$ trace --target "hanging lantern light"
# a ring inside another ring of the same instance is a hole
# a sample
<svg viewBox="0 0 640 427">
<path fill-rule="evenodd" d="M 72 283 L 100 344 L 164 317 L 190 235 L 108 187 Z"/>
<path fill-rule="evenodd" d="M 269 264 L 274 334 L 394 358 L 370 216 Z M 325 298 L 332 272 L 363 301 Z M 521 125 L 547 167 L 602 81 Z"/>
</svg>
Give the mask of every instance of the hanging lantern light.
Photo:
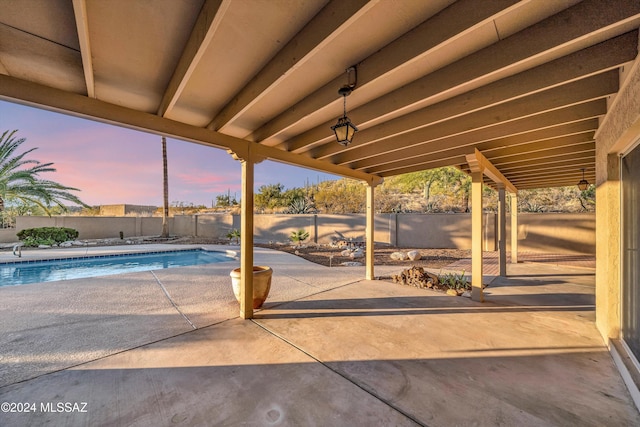
<svg viewBox="0 0 640 427">
<path fill-rule="evenodd" d="M 578 188 L 582 191 L 586 191 L 588 188 L 590 184 L 589 183 L 585 178 L 584 173 L 585 173 L 585 169 L 583 167 L 582 172 L 582 180 L 577 184 Z"/>
<path fill-rule="evenodd" d="M 354 82 L 346 85 L 339 89 L 338 93 L 343 97 L 343 116 L 339 118 L 337 124 L 331 127 L 331 128 L 335 135 L 337 142 L 341 145 L 347 147 L 352 141 L 354 136 L 358 129 L 349 119 L 346 114 L 346 97 L 351 94 L 352 90 L 355 88 L 357 81 L 357 74 L 356 67 L 354 66 L 346 70 L 349 75 L 353 71 L 356 77 Z"/>
</svg>

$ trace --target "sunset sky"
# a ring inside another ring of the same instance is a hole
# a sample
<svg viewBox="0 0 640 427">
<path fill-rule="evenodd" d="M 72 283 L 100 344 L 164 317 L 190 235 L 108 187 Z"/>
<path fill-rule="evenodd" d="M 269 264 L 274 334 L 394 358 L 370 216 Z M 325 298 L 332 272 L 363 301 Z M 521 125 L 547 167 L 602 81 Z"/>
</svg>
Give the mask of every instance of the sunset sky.
<svg viewBox="0 0 640 427">
<path fill-rule="evenodd" d="M 96 122 L 12 103 L 0 101 L 0 134 L 6 130 L 18 129 L 16 136 L 26 138 L 26 142 L 21 145 L 23 150 L 38 147 L 28 158 L 44 162 L 53 162 L 57 172 L 40 176 L 82 190 L 77 194 L 88 205 L 115 204 L 123 203 L 161 206 L 162 202 L 162 152 L 160 136 Z M 169 178 L 169 203 L 180 202 L 211 206 L 217 195 L 226 194 L 229 190 L 240 199 L 240 163 L 234 160 L 223 150 L 167 138 Z M 265 161 L 255 166 L 255 189 L 264 184 L 282 183 L 286 188 L 303 187 L 307 181 L 311 183 L 338 178 L 331 175 L 269 161 Z"/>
</svg>

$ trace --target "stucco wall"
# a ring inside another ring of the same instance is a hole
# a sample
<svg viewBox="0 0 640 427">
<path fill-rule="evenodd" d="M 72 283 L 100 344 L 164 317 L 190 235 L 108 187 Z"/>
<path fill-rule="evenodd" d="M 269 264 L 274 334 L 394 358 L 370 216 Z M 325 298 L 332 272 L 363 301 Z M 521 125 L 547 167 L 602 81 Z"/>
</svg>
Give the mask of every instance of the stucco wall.
<svg viewBox="0 0 640 427">
<path fill-rule="evenodd" d="M 520 213 L 518 217 L 518 251 L 525 251 L 555 253 L 574 253 L 595 254 L 596 247 L 595 232 L 595 214 L 591 213 L 568 214 L 564 213 Z M 506 236 L 510 236 L 511 231 L 509 215 L 507 217 L 507 225 Z M 506 238 L 507 250 L 510 251 L 510 238 Z"/>
<path fill-rule="evenodd" d="M 101 205 L 99 210 L 101 216 L 122 216 L 130 214 L 135 214 L 154 213 L 158 209 L 156 206 L 142 205 L 120 204 L 113 205 Z"/>
<path fill-rule="evenodd" d="M 405 247 L 418 247 L 471 249 L 471 214 L 404 214 L 397 216 L 397 238 L 398 246 Z M 495 214 L 484 214 L 484 235 L 484 250 L 495 250 Z"/>
<path fill-rule="evenodd" d="M 10 228 L 8 229 L 0 229 L 0 243 L 8 243 L 17 241 L 17 237 L 16 234 L 18 230 L 14 228 Z"/>
<path fill-rule="evenodd" d="M 303 229 L 310 233 L 310 241 L 314 241 L 314 215 L 256 215 L 254 218 L 254 239 L 258 242 L 267 242 L 269 241 L 284 242 L 288 241 L 288 238 L 292 231 Z"/>
<path fill-rule="evenodd" d="M 596 319 L 596 325 L 605 339 L 619 338 L 621 324 L 620 313 L 621 286 L 620 269 L 620 215 L 621 209 L 619 173 L 620 161 L 618 154 L 624 150 L 640 136 L 640 73 L 640 65 L 636 59 L 636 65 L 627 71 L 627 76 L 596 136 Z"/>
<path fill-rule="evenodd" d="M 471 249 L 471 220 L 469 214 L 377 214 L 375 218 L 375 241 L 401 247 L 444 248 Z M 595 223 L 594 214 L 519 214 L 519 251 L 567 253 L 595 253 Z M 254 238 L 256 242 L 288 242 L 291 232 L 302 229 L 310 233 L 309 242 L 328 243 L 340 233 L 348 238 L 364 240 L 366 220 L 363 214 L 348 215 L 256 215 L 254 221 L 255 231 Z M 17 228 L 0 234 L 1 242 L 16 242 L 16 234 L 20 229 L 47 226 L 71 227 L 79 230 L 79 239 L 118 238 L 121 230 L 125 237 L 160 235 L 162 228 L 162 219 L 158 217 L 40 217 L 31 216 L 17 218 Z M 240 217 L 229 215 L 179 215 L 169 219 L 170 233 L 176 235 L 210 237 L 224 240 L 232 228 L 240 228 Z M 497 244 L 495 240 L 496 218 L 495 214 L 485 214 L 484 250 L 497 250 Z M 507 237 L 510 232 L 507 218 Z"/>
<path fill-rule="evenodd" d="M 72 216 L 56 216 L 52 217 L 32 216 L 25 216 L 16 218 L 16 227 L 11 242 L 16 240 L 15 235 L 19 230 L 38 227 L 66 227 L 75 229 L 79 231 L 79 239 L 118 238 L 121 231 L 125 238 L 139 236 L 160 235 L 162 228 L 162 218 L 156 217 L 112 217 L 92 216 L 88 217 Z M 172 219 L 169 220 L 170 232 L 172 232 Z"/>
</svg>

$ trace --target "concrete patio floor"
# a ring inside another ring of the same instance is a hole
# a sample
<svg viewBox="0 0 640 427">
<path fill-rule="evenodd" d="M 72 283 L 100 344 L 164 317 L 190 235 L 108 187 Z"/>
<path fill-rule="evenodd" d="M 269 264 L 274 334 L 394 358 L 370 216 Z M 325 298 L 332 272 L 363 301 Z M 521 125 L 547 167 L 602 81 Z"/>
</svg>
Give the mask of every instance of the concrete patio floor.
<svg viewBox="0 0 640 427">
<path fill-rule="evenodd" d="M 250 321 L 240 320 L 227 275 L 238 261 L 133 274 L 0 288 L 0 402 L 34 403 L 32 413 L 0 412 L 0 426 L 70 425 L 187 426 L 234 425 L 319 425 L 323 426 L 418 425 L 440 426 L 463 425 L 563 425 L 623 426 L 640 425 L 640 417 L 594 324 L 594 276 L 591 270 L 535 264 L 509 265 L 509 278 L 496 278 L 486 290 L 486 303 L 380 281 L 363 281 L 364 268 L 326 268 L 287 254 L 256 248 L 255 264 L 268 264 L 274 268 L 273 289 L 264 308 Z M 376 267 L 376 275 L 396 274 L 397 267 Z"/>
</svg>

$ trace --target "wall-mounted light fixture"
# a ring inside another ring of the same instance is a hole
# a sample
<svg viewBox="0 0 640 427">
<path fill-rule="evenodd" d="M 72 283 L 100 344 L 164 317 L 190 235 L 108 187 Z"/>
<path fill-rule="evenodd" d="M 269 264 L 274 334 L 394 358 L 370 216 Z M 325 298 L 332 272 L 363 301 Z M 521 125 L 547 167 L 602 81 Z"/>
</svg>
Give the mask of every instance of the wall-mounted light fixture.
<svg viewBox="0 0 640 427">
<path fill-rule="evenodd" d="M 577 184 L 578 188 L 582 191 L 586 191 L 588 188 L 590 184 L 589 183 L 585 178 L 584 173 L 585 173 L 585 169 L 583 167 L 582 172 L 582 180 Z"/>
<path fill-rule="evenodd" d="M 346 97 L 355 89 L 357 82 L 357 70 L 355 65 L 346 70 L 349 83 L 340 88 L 338 92 L 343 98 L 343 116 L 339 118 L 337 124 L 331 127 L 332 130 L 335 134 L 336 139 L 339 144 L 345 146 L 349 145 L 352 141 L 354 136 L 358 129 L 349 119 L 346 114 Z M 349 78 L 353 72 L 354 76 L 354 80 L 352 84 Z"/>
</svg>

